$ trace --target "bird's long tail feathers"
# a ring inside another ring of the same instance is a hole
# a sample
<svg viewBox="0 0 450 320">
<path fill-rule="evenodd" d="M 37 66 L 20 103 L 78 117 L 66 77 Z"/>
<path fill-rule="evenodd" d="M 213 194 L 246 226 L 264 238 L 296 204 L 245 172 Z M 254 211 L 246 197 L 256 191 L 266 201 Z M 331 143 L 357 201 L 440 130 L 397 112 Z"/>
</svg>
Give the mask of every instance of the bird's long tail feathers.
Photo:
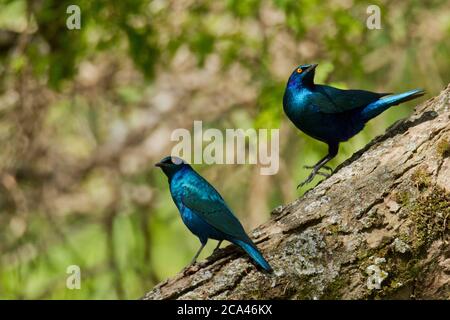
<svg viewBox="0 0 450 320">
<path fill-rule="evenodd" d="M 239 240 L 234 240 L 235 244 L 239 246 L 250 255 L 251 258 L 264 269 L 269 272 L 272 272 L 272 268 L 259 251 L 254 244 L 250 242 L 250 243 Z"/>
<path fill-rule="evenodd" d="M 377 116 L 386 110 L 390 107 L 419 97 L 425 94 L 425 91 L 421 89 L 415 89 L 402 93 L 388 96 L 380 99 L 370 104 L 362 110 L 361 114 L 363 118 L 367 121 Z"/>
</svg>

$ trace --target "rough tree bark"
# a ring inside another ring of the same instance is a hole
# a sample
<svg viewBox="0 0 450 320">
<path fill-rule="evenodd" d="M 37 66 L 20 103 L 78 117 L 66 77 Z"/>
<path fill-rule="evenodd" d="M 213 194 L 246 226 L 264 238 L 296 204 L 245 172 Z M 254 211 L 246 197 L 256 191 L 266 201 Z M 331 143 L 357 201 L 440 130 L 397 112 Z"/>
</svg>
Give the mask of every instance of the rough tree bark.
<svg viewBox="0 0 450 320">
<path fill-rule="evenodd" d="M 439 95 L 418 106 L 410 118 L 399 121 L 337 168 L 334 174 L 291 204 L 275 209 L 272 213 L 272 219 L 254 230 L 251 236 L 275 270 L 273 274 L 264 273 L 258 270 L 240 250 L 233 245 L 218 251 L 188 274 L 180 274 L 158 285 L 145 295 L 144 299 L 351 299 L 391 298 L 408 299 L 450 299 L 450 250 L 449 246 L 450 180 L 450 85 Z"/>
</svg>

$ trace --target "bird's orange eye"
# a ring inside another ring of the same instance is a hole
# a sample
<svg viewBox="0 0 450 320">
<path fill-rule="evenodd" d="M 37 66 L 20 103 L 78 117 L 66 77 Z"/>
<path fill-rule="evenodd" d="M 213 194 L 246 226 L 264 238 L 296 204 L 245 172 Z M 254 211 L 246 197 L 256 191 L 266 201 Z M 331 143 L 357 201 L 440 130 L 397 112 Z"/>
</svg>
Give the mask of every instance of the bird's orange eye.
<svg viewBox="0 0 450 320">
<path fill-rule="evenodd" d="M 300 68 L 299 68 L 295 71 L 300 74 L 301 73 L 304 71 Z"/>
</svg>

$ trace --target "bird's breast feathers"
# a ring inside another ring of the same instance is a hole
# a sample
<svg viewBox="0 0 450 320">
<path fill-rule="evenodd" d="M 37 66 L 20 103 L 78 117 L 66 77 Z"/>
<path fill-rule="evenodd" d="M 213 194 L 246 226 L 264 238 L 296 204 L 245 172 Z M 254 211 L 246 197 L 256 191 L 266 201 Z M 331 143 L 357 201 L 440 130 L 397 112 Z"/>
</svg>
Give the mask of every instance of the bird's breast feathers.
<svg viewBox="0 0 450 320">
<path fill-rule="evenodd" d="M 287 89 L 284 96 L 283 104 L 284 110 L 290 119 L 293 120 L 296 118 L 301 118 L 302 115 L 307 115 L 313 113 L 316 108 L 314 107 L 312 98 L 311 93 L 307 90 L 299 90 Z"/>
<path fill-rule="evenodd" d="M 312 95 L 312 93 L 307 90 L 298 90 L 294 92 L 286 92 L 285 94 L 283 107 L 285 112 L 288 117 L 298 128 L 306 133 L 310 132 L 310 126 L 315 123 L 322 121 L 323 115 L 315 104 Z"/>
</svg>

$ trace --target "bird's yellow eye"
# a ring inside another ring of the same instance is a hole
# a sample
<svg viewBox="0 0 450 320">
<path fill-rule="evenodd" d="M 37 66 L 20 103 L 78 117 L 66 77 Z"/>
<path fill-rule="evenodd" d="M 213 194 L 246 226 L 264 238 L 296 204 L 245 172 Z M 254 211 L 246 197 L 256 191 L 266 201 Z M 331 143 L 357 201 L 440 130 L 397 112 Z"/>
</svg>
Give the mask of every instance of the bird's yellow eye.
<svg viewBox="0 0 450 320">
<path fill-rule="evenodd" d="M 303 72 L 304 71 L 300 68 L 299 68 L 295 71 L 299 74 Z"/>
</svg>

